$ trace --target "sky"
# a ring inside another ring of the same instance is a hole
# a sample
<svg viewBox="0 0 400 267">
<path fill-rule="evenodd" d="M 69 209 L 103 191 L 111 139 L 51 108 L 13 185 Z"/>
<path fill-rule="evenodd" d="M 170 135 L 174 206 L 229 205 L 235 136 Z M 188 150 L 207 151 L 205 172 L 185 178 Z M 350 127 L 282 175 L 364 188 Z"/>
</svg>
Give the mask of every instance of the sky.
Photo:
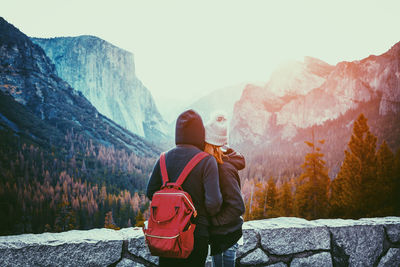
<svg viewBox="0 0 400 267">
<path fill-rule="evenodd" d="M 305 56 L 315 57 L 334 65 L 341 61 L 350 61 L 362 59 L 372 54 L 378 55 L 383 53 L 400 40 L 399 28 L 400 24 L 400 1 L 396 0 L 331 1 L 317 0 L 286 0 L 206 1 L 174 0 L 154 1 L 116 0 L 112 1 L 72 0 L 1 0 L 0 15 L 30 37 L 49 37 L 91 35 L 97 36 L 117 46 L 133 53 L 135 57 L 136 75 L 151 92 L 161 113 L 169 113 L 191 103 L 198 98 L 216 89 L 247 82 L 267 82 L 270 75 L 278 66 L 290 60 L 300 60 Z"/>
</svg>

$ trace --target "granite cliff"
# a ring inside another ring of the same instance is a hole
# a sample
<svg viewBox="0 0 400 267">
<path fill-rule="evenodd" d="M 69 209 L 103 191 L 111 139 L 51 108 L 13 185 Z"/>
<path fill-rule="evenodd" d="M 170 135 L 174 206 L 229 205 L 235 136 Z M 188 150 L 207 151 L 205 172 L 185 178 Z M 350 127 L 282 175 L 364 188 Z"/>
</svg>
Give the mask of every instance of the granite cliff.
<svg viewBox="0 0 400 267">
<path fill-rule="evenodd" d="M 342 160 L 343 152 L 350 137 L 353 123 L 359 114 L 363 113 L 367 117 L 372 133 L 378 137 L 378 144 L 385 140 L 395 152 L 400 146 L 399 132 L 400 118 L 400 43 L 396 43 L 387 53 L 351 62 L 340 62 L 336 66 L 332 66 L 318 59 L 306 57 L 303 62 L 290 62 L 277 69 L 271 76 L 270 80 L 263 86 L 250 84 L 246 86 L 240 99 L 235 105 L 231 124 L 230 139 L 233 146 L 253 156 L 262 154 L 267 157 L 271 155 L 297 155 L 299 164 L 304 156 L 306 147 L 303 142 L 312 138 L 312 133 L 314 129 L 316 138 L 327 140 L 323 150 L 328 152 L 328 166 L 333 172 L 333 177 L 338 169 L 337 163 Z"/>
<path fill-rule="evenodd" d="M 158 150 L 140 137 L 128 131 L 100 113 L 82 94 L 57 75 L 55 66 L 45 53 L 41 47 L 33 43 L 28 37 L 2 18 L 0 18 L 0 56 L 1 60 L 0 71 L 0 90 L 2 99 L 10 106 L 2 105 L 1 110 L 1 119 L 7 127 L 16 130 L 11 125 L 21 126 L 21 131 L 35 140 L 40 140 L 48 145 L 63 142 L 63 137 L 69 131 L 82 134 L 87 140 L 91 139 L 96 143 L 133 151 L 139 155 L 152 156 L 158 154 Z M 23 114 L 29 114 L 30 122 L 22 125 L 22 121 L 26 120 L 26 116 L 17 118 L 18 110 L 23 110 Z M 46 132 L 40 132 L 39 123 L 48 128 Z"/>
<path fill-rule="evenodd" d="M 54 64 L 56 74 L 71 85 L 75 89 L 83 94 L 93 105 L 101 113 L 118 124 L 151 142 L 157 142 L 167 138 L 167 125 L 160 114 L 150 92 L 136 76 L 134 58 L 133 54 L 117 47 L 99 38 L 92 36 L 80 36 L 76 37 L 63 37 L 47 39 L 32 38 L 33 42 L 39 45 Z"/>
</svg>

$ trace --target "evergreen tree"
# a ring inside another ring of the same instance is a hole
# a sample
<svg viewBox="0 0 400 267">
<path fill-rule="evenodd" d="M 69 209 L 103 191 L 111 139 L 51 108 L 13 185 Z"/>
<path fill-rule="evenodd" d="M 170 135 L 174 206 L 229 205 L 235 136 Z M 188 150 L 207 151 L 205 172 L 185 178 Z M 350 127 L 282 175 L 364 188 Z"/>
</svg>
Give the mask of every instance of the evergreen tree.
<svg viewBox="0 0 400 267">
<path fill-rule="evenodd" d="M 114 222 L 113 215 L 112 211 L 110 211 L 106 213 L 104 227 L 110 229 L 119 230 L 120 228 L 116 226 L 116 224 Z"/>
<path fill-rule="evenodd" d="M 264 218 L 269 218 L 278 217 L 279 214 L 277 202 L 278 196 L 276 186 L 274 179 L 271 176 L 267 183 L 266 194 L 266 199 L 264 207 Z"/>
<path fill-rule="evenodd" d="M 293 197 L 291 187 L 289 182 L 285 182 L 280 189 L 279 198 L 279 215 L 282 216 L 288 217 L 293 215 Z"/>
<path fill-rule="evenodd" d="M 312 149 L 312 153 L 307 153 L 305 157 L 305 161 L 302 165 L 303 172 L 299 178 L 299 185 L 296 190 L 296 196 L 295 203 L 297 215 L 309 219 L 323 218 L 327 216 L 328 206 L 328 193 L 330 181 L 327 168 L 325 166 L 325 161 L 322 159 L 324 155 L 319 147 L 316 146 L 314 140 L 314 131 L 313 134 L 313 142 L 304 141 Z M 319 140 L 319 144 L 324 144 L 324 140 Z"/>
<path fill-rule="evenodd" d="M 394 207 L 394 214 L 392 215 L 400 216 L 400 149 L 398 149 L 395 156 L 394 161 L 394 194 L 393 203 L 395 204 Z"/>
<path fill-rule="evenodd" d="M 357 119 L 354 124 L 353 132 L 348 147 L 350 149 L 345 151 L 345 157 L 340 170 L 337 176 L 333 182 L 331 196 L 331 208 L 332 216 L 339 217 L 357 218 L 373 216 L 379 207 L 376 200 L 380 191 L 376 189 L 379 185 L 377 178 L 376 145 L 377 138 L 370 132 L 366 117 L 362 113 Z"/>
<path fill-rule="evenodd" d="M 384 141 L 381 145 L 377 153 L 377 184 L 375 188 L 378 192 L 376 200 L 377 208 L 375 215 L 386 216 L 390 215 L 394 215 L 395 209 L 395 189 L 394 164 L 394 156 L 392 152 L 387 145 L 388 144 Z"/>
<path fill-rule="evenodd" d="M 257 182 L 254 189 L 254 193 L 252 205 L 251 209 L 251 213 L 250 215 L 251 219 L 261 219 L 265 218 L 265 214 L 267 197 L 267 187 L 261 182 Z"/>
<path fill-rule="evenodd" d="M 144 226 L 144 222 L 145 220 L 142 212 L 140 211 L 142 210 L 139 210 L 135 219 L 136 221 L 136 222 L 135 226 L 139 227 L 143 227 Z"/>
<path fill-rule="evenodd" d="M 55 220 L 54 230 L 58 232 L 66 231 L 75 229 L 76 227 L 76 217 L 75 213 L 72 209 L 70 204 L 68 201 L 64 201 L 58 205 L 58 207 Z"/>
</svg>

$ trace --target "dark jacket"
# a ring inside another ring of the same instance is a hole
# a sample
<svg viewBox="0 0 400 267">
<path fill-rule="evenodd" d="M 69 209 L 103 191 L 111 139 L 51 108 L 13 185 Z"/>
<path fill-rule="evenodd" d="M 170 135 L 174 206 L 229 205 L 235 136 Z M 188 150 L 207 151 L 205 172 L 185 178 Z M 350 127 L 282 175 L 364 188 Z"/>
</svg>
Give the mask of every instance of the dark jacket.
<svg viewBox="0 0 400 267">
<path fill-rule="evenodd" d="M 245 166 L 245 160 L 242 155 L 230 149 L 225 154 L 223 158 L 224 164 L 218 164 L 219 170 L 219 178 L 221 191 L 223 198 L 223 202 L 220 210 L 216 215 L 211 218 L 212 224 L 210 231 L 211 235 L 210 239 L 212 255 L 214 255 L 226 250 L 237 242 L 242 235 L 242 228 L 243 220 L 241 217 L 245 211 L 245 205 L 241 193 L 241 186 L 238 171 L 243 169 Z"/>
<path fill-rule="evenodd" d="M 219 187 L 218 168 L 215 158 L 210 155 L 199 162 L 189 174 L 182 185 L 183 190 L 189 193 L 192 199 L 198 214 L 194 221 L 197 225 L 196 230 L 200 236 L 209 236 L 208 227 L 210 225 L 209 218 L 217 213 L 221 207 L 222 199 Z M 166 154 L 166 165 L 168 176 L 171 182 L 175 182 L 185 166 L 196 154 L 202 151 L 198 146 L 204 145 L 204 127 L 199 115 L 193 111 L 189 111 L 180 115 L 177 120 L 176 135 L 176 147 L 170 150 Z M 162 184 L 162 180 L 159 162 L 159 159 L 155 165 L 147 186 L 147 195 L 151 200 L 154 193 L 159 190 Z M 197 133 L 189 137 L 185 135 L 194 131 Z M 203 138 L 201 135 L 201 130 L 203 130 Z M 189 142 L 192 144 L 183 144 Z"/>
</svg>

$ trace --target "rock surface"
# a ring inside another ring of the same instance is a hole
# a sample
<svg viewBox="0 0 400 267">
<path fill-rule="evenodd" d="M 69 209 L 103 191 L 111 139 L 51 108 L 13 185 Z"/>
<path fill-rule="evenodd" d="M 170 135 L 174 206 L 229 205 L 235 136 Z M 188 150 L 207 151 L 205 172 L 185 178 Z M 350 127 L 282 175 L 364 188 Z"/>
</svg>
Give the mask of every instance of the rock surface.
<svg viewBox="0 0 400 267">
<path fill-rule="evenodd" d="M 275 224 L 267 225 L 271 222 L 266 222 L 266 227 L 260 231 L 262 248 L 272 253 L 270 254 L 283 255 L 292 254 L 305 251 L 316 250 L 330 250 L 330 243 L 329 232 L 327 228 L 323 226 L 319 226 L 306 220 L 299 219 L 287 225 L 280 225 L 282 224 L 274 225 Z"/>
<path fill-rule="evenodd" d="M 48 134 L 41 134 L 34 126 L 19 130 L 24 131 L 36 141 L 42 141 L 47 144 L 64 142 L 64 136 L 73 130 L 77 134 L 81 134 L 87 142 L 90 138 L 95 143 L 132 151 L 139 155 L 154 156 L 159 154 L 158 149 L 141 138 L 100 114 L 96 108 L 78 91 L 58 76 L 54 64 L 46 55 L 42 48 L 32 42 L 30 38 L 0 17 L 0 97 L 13 98 L 7 102 L 13 102 L 15 108 L 27 110 L 34 115 L 36 119 L 51 127 L 52 136 L 50 141 Z M 8 120 L 12 123 L 11 115 Z M 11 124 L 7 123 L 17 131 Z"/>
<path fill-rule="evenodd" d="M 296 258 L 291 262 L 290 266 L 293 267 L 311 266 L 318 267 L 327 267 L 332 266 L 331 254 L 327 252 L 324 252 L 316 254 L 305 258 Z"/>
<path fill-rule="evenodd" d="M 145 267 L 145 265 L 138 263 L 126 258 L 122 259 L 116 266 L 117 267 Z"/>
<path fill-rule="evenodd" d="M 240 261 L 241 264 L 249 265 L 264 264 L 268 262 L 269 261 L 269 257 L 265 254 L 261 248 L 257 248 L 256 250 L 247 255 L 243 258 Z"/>
<path fill-rule="evenodd" d="M 87 231 L 71 231 L 62 233 L 54 234 L 47 233 L 38 235 L 30 234 L 15 236 L 10 236 L 0 237 L 0 266 L 81 266 L 85 265 L 98 266 L 107 266 L 119 260 L 122 250 L 122 241 L 120 235 L 113 230 L 103 229 L 96 229 Z"/>
<path fill-rule="evenodd" d="M 250 140 L 256 145 L 267 138 L 272 127 L 276 125 L 292 125 L 298 128 L 304 128 L 337 118 L 352 108 L 356 108 L 359 102 L 367 102 L 381 94 L 380 109 L 380 114 L 386 114 L 390 112 L 400 112 L 399 107 L 395 105 L 395 101 L 400 101 L 400 74 L 398 70 L 398 66 L 400 59 L 400 43 L 397 43 L 387 52 L 379 56 L 371 56 L 363 60 L 351 62 L 340 62 L 336 66 L 332 66 L 320 60 L 306 56 L 302 62 L 298 61 L 289 62 L 277 69 L 271 76 L 270 80 L 264 86 L 254 85 L 248 85 L 244 91 L 240 100 L 235 106 L 231 135 L 233 143 L 237 143 L 240 139 Z M 291 139 L 297 132 L 291 132 L 284 139 Z M 274 121 L 269 119 L 275 117 Z"/>
<path fill-rule="evenodd" d="M 389 240 L 393 243 L 399 243 L 400 241 L 400 225 L 387 225 L 386 228 L 387 234 L 389 238 Z"/>
<path fill-rule="evenodd" d="M 326 141 L 323 147 L 323 151 L 330 151 L 326 161 L 331 177 L 335 177 L 341 165 L 336 163 L 343 161 L 343 151 L 348 142 L 355 118 L 362 113 L 368 118 L 368 123 L 374 135 L 378 136 L 378 140 L 386 140 L 390 145 L 392 151 L 396 151 L 400 146 L 398 131 L 400 123 L 400 74 L 399 70 L 400 62 L 400 41 L 384 54 L 350 62 L 340 62 L 335 66 L 331 66 L 319 60 L 312 58 L 306 58 L 301 62 L 290 62 L 277 70 L 264 85 L 250 84 L 246 85 L 239 101 L 235 104 L 230 127 L 229 141 L 231 146 L 245 155 L 249 162 L 254 159 L 259 165 L 268 162 L 269 166 L 266 176 L 279 176 L 283 172 L 297 173 L 294 169 L 287 168 L 288 154 L 293 162 L 302 162 L 307 151 L 304 141 L 311 139 L 311 131 L 315 131 L 315 140 L 323 139 Z M 391 123 L 386 123 L 386 119 Z"/>
<path fill-rule="evenodd" d="M 74 88 L 82 93 L 101 113 L 134 133 L 151 141 L 156 141 L 164 137 L 167 132 L 167 125 L 158 111 L 151 93 L 136 76 L 134 58 L 133 54 L 117 47 L 99 38 L 92 36 L 79 36 L 77 37 L 63 37 L 46 39 L 32 38 L 33 42 L 42 47 L 55 66 L 57 74 Z"/>
<path fill-rule="evenodd" d="M 400 266 L 400 249 L 398 243 L 391 243 L 385 233 L 384 229 L 390 227 L 392 235 L 397 235 L 400 228 L 400 217 L 387 217 L 355 220 L 323 220 L 309 221 L 297 218 L 280 218 L 246 222 L 243 227 L 244 237 L 244 244 L 239 246 L 236 262 L 236 266 L 252 266 L 256 265 L 271 266 L 373 266 Z M 16 236 L 0 236 L 0 266 L 78 266 L 156 266 L 159 258 L 151 256 L 146 246 L 141 228 L 128 228 L 117 231 L 106 229 L 96 229 L 85 231 L 72 231 L 61 233 L 28 234 Z M 262 244 L 259 238 L 264 239 L 271 237 L 271 242 L 267 242 L 268 246 Z M 284 234 L 289 236 L 285 247 L 282 239 Z M 310 236 L 310 238 L 303 237 L 295 232 Z M 295 236 L 298 240 L 294 241 L 289 235 Z"/>
<path fill-rule="evenodd" d="M 398 267 L 400 264 L 400 248 L 390 248 L 387 253 L 381 260 L 378 265 L 378 267 Z"/>
</svg>

